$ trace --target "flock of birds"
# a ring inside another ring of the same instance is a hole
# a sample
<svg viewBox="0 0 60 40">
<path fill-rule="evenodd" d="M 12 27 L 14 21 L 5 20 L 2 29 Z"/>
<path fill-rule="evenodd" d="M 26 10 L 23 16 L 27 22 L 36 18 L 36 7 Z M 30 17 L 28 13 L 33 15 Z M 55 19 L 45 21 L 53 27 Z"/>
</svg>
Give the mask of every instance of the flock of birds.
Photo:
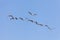
<svg viewBox="0 0 60 40">
<path fill-rule="evenodd" d="M 41 26 L 45 26 L 46 27 L 50 30 L 52 30 L 48 25 L 44 25 L 39 23 L 38 22 L 31 19 L 25 18 L 25 19 L 21 17 L 18 18 L 13 16 L 14 15 L 8 15 L 11 21 L 12 20 L 18 20 L 19 19 L 23 21 L 26 19 L 27 19 L 27 21 L 34 23 L 37 25 Z M 34 14 L 29 11 L 28 10 L 29 15 L 34 16 L 36 16 L 38 14 Z"/>
</svg>

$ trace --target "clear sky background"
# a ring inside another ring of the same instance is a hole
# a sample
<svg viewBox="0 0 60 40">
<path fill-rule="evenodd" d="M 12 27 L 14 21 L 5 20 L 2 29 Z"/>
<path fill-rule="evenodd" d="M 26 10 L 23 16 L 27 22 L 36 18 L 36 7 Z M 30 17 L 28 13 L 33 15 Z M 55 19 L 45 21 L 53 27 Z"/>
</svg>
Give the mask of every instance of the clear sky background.
<svg viewBox="0 0 60 40">
<path fill-rule="evenodd" d="M 60 0 L 0 0 L 0 40 L 60 40 Z M 42 26 L 42 27 L 35 24 L 27 21 L 28 20 L 21 21 L 23 20 L 8 20 L 11 19 L 7 16 L 9 15 L 10 15 L 10 14 L 14 16 L 15 17 L 20 17 L 32 19 L 39 22 L 40 23 L 49 25 L 49 27 L 50 27 L 54 30 L 50 30 L 44 26 Z M 38 15 L 34 17 L 28 14 L 28 11 L 32 11 L 30 12 L 35 13 Z"/>
</svg>

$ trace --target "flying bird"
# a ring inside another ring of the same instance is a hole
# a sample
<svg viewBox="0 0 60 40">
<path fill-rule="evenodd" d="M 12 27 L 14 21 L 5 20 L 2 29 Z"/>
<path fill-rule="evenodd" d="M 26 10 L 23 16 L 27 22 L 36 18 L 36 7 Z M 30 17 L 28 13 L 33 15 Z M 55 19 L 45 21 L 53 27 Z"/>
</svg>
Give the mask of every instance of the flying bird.
<svg viewBox="0 0 60 40">
<path fill-rule="evenodd" d="M 33 22 L 38 25 L 38 22 L 37 21 Z"/>
<path fill-rule="evenodd" d="M 43 24 L 38 24 L 41 26 L 43 26 Z"/>
<path fill-rule="evenodd" d="M 39 24 L 37 25 L 43 26 L 43 24 Z"/>
<path fill-rule="evenodd" d="M 19 18 L 15 17 L 16 20 L 19 20 L 17 19 Z"/>
<path fill-rule="evenodd" d="M 53 30 L 49 27 L 47 26 L 49 25 L 44 25 L 50 30 Z"/>
<path fill-rule="evenodd" d="M 43 26 L 43 24 L 39 24 L 36 20 L 34 23 L 38 25 Z"/>
<path fill-rule="evenodd" d="M 28 21 L 33 22 L 35 21 L 28 19 Z"/>
<path fill-rule="evenodd" d="M 21 17 L 19 17 L 20 20 L 25 20 Z"/>
<path fill-rule="evenodd" d="M 33 16 L 37 15 L 38 14 L 34 14 L 29 11 L 28 12 L 29 14 Z"/>
<path fill-rule="evenodd" d="M 13 19 L 14 21 L 14 17 L 11 15 L 9 15 L 11 21 Z"/>
</svg>

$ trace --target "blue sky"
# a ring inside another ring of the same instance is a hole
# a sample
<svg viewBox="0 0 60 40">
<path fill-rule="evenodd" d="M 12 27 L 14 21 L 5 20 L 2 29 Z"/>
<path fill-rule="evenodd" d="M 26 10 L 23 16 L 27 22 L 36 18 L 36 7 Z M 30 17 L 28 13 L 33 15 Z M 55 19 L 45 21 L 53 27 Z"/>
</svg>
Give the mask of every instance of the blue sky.
<svg viewBox="0 0 60 40">
<path fill-rule="evenodd" d="M 0 40 L 60 40 L 60 0 L 0 0 Z M 32 19 L 35 21 L 39 21 L 37 22 L 44 24 L 45 25 L 46 24 L 50 26 L 48 27 L 50 27 L 54 30 L 50 30 L 44 26 L 39 26 L 33 23 L 26 21 L 28 20 L 21 21 L 23 20 L 8 20 L 11 19 L 7 16 L 9 15 L 13 15 L 15 17 L 20 17 Z M 36 16 L 32 16 L 28 14 L 28 11 L 32 11 L 30 12 L 35 13 L 38 15 Z"/>
</svg>

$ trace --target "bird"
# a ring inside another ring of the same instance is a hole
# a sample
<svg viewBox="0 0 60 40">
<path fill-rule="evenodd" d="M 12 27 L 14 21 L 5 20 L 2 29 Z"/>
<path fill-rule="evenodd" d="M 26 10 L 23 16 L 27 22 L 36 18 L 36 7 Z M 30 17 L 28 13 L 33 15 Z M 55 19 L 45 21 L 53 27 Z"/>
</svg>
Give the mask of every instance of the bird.
<svg viewBox="0 0 60 40">
<path fill-rule="evenodd" d="M 16 20 L 19 20 L 17 19 L 19 18 L 15 17 Z"/>
<path fill-rule="evenodd" d="M 47 26 L 49 25 L 44 25 L 50 30 L 53 30 L 49 27 Z"/>
<path fill-rule="evenodd" d="M 36 14 L 32 14 L 29 10 L 28 13 L 33 16 L 38 15 Z"/>
<path fill-rule="evenodd" d="M 43 24 L 39 24 L 37 25 L 43 26 Z"/>
<path fill-rule="evenodd" d="M 38 22 L 36 21 L 33 22 L 38 25 Z"/>
<path fill-rule="evenodd" d="M 43 24 L 39 24 L 36 20 L 34 23 L 38 25 L 43 26 Z"/>
<path fill-rule="evenodd" d="M 20 20 L 25 20 L 21 17 L 19 17 Z"/>
<path fill-rule="evenodd" d="M 30 19 L 27 20 L 33 23 L 34 21 Z"/>
<path fill-rule="evenodd" d="M 10 18 L 11 21 L 13 19 L 14 21 L 14 17 L 12 15 L 8 15 Z"/>
</svg>

